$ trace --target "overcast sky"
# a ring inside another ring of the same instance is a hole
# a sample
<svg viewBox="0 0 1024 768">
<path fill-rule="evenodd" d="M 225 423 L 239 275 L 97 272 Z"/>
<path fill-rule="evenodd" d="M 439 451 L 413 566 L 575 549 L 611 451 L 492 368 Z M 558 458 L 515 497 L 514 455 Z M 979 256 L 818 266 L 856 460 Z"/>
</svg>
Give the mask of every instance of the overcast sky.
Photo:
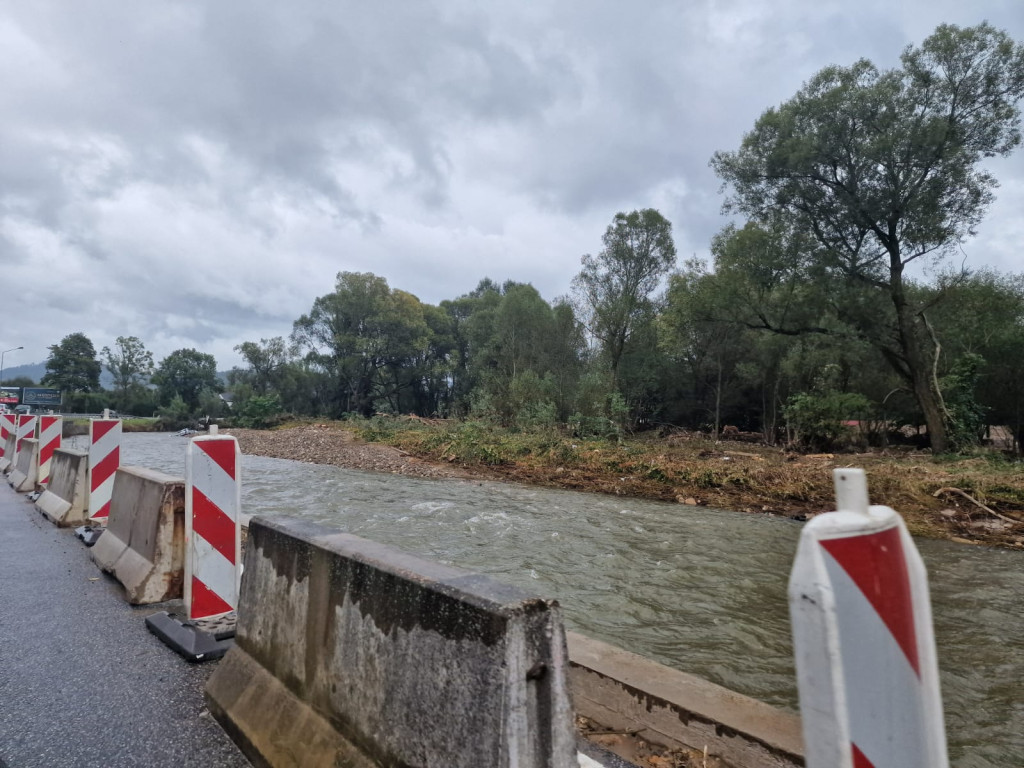
<svg viewBox="0 0 1024 768">
<path fill-rule="evenodd" d="M 0 348 L 26 347 L 5 357 L 6 366 L 45 361 L 47 347 L 71 332 L 86 332 L 98 350 L 120 335 L 138 335 L 158 359 L 180 347 L 214 353 L 222 370 L 237 363 L 236 343 L 290 333 L 293 321 L 332 288 L 338 271 L 371 271 L 431 304 L 463 294 L 485 277 L 531 282 L 549 300 L 566 292 L 583 253 L 599 251 L 601 235 L 616 212 L 654 206 L 672 221 L 680 258 L 707 254 L 710 237 L 724 224 L 718 182 L 707 166 L 713 151 L 734 149 L 764 109 L 787 99 L 819 68 L 864 57 L 892 67 L 904 45 L 920 43 L 941 22 L 972 25 L 986 19 L 1024 41 L 1024 4 L 1019 0 L 804 0 L 532 1 L 366 2 L 215 0 L 208 2 L 0 0 L 0 307 Z M 1002 185 L 977 238 L 963 245 L 969 265 L 1024 271 L 1024 151 L 991 164 Z"/>
</svg>

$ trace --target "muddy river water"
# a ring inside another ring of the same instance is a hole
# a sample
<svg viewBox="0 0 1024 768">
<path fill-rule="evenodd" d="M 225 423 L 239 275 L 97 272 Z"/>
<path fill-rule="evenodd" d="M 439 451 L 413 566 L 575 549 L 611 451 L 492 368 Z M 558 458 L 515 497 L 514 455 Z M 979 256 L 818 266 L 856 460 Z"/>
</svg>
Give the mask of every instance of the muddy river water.
<svg viewBox="0 0 1024 768">
<path fill-rule="evenodd" d="M 247 515 L 293 515 L 321 522 L 437 560 L 486 573 L 560 601 L 569 627 L 776 705 L 795 711 L 796 695 L 785 587 L 800 531 L 800 523 L 740 513 L 491 482 L 416 479 L 250 456 L 243 458 L 243 508 Z M 1024 554 L 920 539 L 918 545 L 929 570 L 951 760 L 956 768 L 1019 768 L 1024 765 Z M 183 476 L 186 439 L 166 434 L 126 434 L 122 461 Z"/>
</svg>

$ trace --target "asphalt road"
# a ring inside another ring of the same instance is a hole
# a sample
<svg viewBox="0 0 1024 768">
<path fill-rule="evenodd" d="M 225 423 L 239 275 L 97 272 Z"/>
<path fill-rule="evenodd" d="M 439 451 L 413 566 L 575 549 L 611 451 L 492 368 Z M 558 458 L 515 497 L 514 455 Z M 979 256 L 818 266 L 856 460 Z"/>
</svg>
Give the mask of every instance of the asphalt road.
<svg viewBox="0 0 1024 768">
<path fill-rule="evenodd" d="M 176 655 L 145 629 L 144 618 L 168 605 L 132 608 L 124 600 L 120 584 L 101 573 L 70 530 L 56 528 L 4 483 L 0 487 L 0 768 L 116 768 L 201 766 L 205 768 L 251 765 L 204 709 L 203 688 L 216 663 L 191 665 Z"/>
</svg>

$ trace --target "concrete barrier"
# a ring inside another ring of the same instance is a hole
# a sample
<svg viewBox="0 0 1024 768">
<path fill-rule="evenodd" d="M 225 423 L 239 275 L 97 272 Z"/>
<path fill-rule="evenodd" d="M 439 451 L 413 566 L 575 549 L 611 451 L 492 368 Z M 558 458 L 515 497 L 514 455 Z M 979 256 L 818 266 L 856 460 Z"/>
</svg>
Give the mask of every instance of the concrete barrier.
<svg viewBox="0 0 1024 768">
<path fill-rule="evenodd" d="M 239 608 L 236 643 L 220 663 L 206 687 L 209 709 L 255 764 L 273 766 L 388 766 L 464 768 L 576 768 L 575 739 L 566 681 L 564 632 L 558 605 L 480 575 L 423 560 L 321 525 L 286 519 L 270 521 L 256 517 L 250 523 Z"/>
<path fill-rule="evenodd" d="M 117 468 L 106 529 L 91 550 L 92 558 L 102 570 L 112 574 L 124 586 L 128 602 L 135 604 L 150 604 L 182 597 L 184 568 L 184 479 L 140 467 L 129 466 Z"/>
<path fill-rule="evenodd" d="M 87 452 L 64 448 L 58 448 L 53 452 L 49 483 L 35 504 L 36 508 L 58 526 L 67 527 L 82 525 L 88 523 Z"/>
<path fill-rule="evenodd" d="M 9 483 L 18 493 L 30 493 L 35 491 L 38 478 L 39 454 L 39 440 L 34 438 L 22 438 L 21 447 L 17 456 L 17 465 L 9 475 Z"/>
<path fill-rule="evenodd" d="M 17 438 L 16 429 L 11 429 L 6 437 L 3 458 L 0 458 L 0 472 L 6 474 L 13 468 L 16 451 Z"/>
<path fill-rule="evenodd" d="M 593 720 L 612 731 L 637 732 L 646 740 L 669 747 L 708 748 L 708 753 L 721 758 L 734 768 L 791 768 L 804 765 L 800 718 L 697 677 L 675 670 L 611 645 L 573 633 L 568 633 L 571 690 L 576 713 Z"/>
</svg>

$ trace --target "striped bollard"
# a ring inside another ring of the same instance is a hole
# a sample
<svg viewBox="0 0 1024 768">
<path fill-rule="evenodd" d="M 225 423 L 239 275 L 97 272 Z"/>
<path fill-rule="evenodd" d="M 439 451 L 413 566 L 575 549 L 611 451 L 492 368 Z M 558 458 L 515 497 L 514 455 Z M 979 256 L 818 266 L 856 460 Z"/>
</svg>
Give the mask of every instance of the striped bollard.
<svg viewBox="0 0 1024 768">
<path fill-rule="evenodd" d="M 16 415 L 11 413 L 0 414 L 0 444 L 0 448 L 3 452 L 3 458 L 13 463 L 14 456 L 7 456 L 6 446 L 7 438 L 12 432 L 16 432 Z"/>
<path fill-rule="evenodd" d="M 14 463 L 17 464 L 17 457 L 21 451 L 23 441 L 27 438 L 35 438 L 37 435 L 37 417 L 30 415 L 19 414 L 17 417 L 17 424 L 16 443 Z"/>
<path fill-rule="evenodd" d="M 38 475 L 38 483 L 44 486 L 48 484 L 51 461 L 55 450 L 61 446 L 62 436 L 62 418 L 57 416 L 40 416 L 40 451 Z"/>
<path fill-rule="evenodd" d="M 240 576 L 240 450 L 235 437 L 212 434 L 190 440 L 186 458 L 186 548 L 184 597 L 189 620 L 214 618 L 234 611 L 237 607 Z"/>
<path fill-rule="evenodd" d="M 838 469 L 834 471 L 838 511 L 817 516 L 804 527 L 789 584 L 789 596 L 807 768 L 949 768 L 926 570 L 899 514 L 885 506 L 868 506 L 867 486 L 863 469 Z"/>
<path fill-rule="evenodd" d="M 0 468 L 4 471 L 14 463 L 15 456 L 13 444 L 7 451 L 7 438 L 13 434 L 17 434 L 17 417 L 13 414 L 0 414 L 0 451 L 4 452 L 0 454 L 3 458 Z"/>
<path fill-rule="evenodd" d="M 122 433 L 121 421 L 116 419 L 90 419 L 88 462 L 89 486 L 89 510 L 90 520 L 106 520 L 109 514 L 115 474 L 120 464 L 120 448 Z"/>
</svg>

